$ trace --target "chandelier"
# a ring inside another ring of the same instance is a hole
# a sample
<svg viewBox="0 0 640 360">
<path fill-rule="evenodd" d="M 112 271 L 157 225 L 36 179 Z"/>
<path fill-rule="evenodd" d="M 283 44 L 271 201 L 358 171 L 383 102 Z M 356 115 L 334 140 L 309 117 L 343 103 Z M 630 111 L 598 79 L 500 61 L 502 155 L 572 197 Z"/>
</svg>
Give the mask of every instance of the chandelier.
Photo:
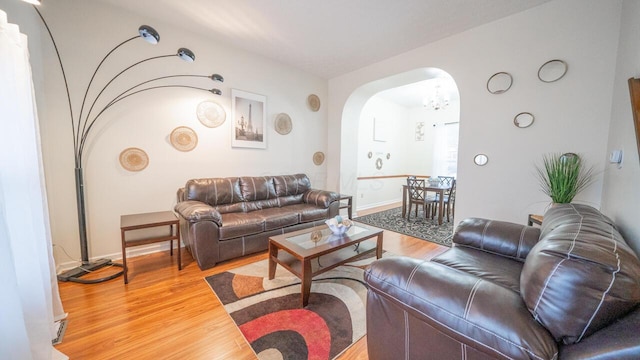
<svg viewBox="0 0 640 360">
<path fill-rule="evenodd" d="M 423 104 L 424 106 L 434 110 L 440 110 L 448 107 L 449 103 L 449 99 L 447 95 L 443 94 L 440 84 L 436 83 L 433 94 L 431 96 L 427 96 L 424 100 Z"/>
</svg>

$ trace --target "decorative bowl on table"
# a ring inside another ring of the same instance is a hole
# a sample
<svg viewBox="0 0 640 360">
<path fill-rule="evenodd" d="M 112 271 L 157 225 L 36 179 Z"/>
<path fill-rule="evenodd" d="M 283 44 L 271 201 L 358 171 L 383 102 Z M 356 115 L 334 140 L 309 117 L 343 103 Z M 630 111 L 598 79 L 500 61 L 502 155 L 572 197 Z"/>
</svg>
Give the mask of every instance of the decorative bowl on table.
<svg viewBox="0 0 640 360">
<path fill-rule="evenodd" d="M 338 235 L 342 235 L 348 231 L 353 224 L 351 220 L 347 219 L 343 219 L 339 214 L 335 217 L 327 220 L 325 222 L 331 230 L 333 234 Z"/>
</svg>

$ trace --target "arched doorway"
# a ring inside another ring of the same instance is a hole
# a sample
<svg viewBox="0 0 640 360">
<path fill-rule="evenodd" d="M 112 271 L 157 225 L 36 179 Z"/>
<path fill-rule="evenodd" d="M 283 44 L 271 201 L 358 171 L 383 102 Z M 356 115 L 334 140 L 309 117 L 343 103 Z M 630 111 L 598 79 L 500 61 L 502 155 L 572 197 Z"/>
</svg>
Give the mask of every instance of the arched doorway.
<svg viewBox="0 0 640 360">
<path fill-rule="evenodd" d="M 441 175 L 456 176 L 458 127 L 460 116 L 460 97 L 454 80 L 447 72 L 436 68 L 423 68 L 372 82 L 355 90 L 345 105 L 342 122 L 341 181 L 341 192 L 354 194 L 354 206 L 355 210 L 387 205 L 401 200 L 401 188 L 407 174 L 436 176 Z"/>
</svg>

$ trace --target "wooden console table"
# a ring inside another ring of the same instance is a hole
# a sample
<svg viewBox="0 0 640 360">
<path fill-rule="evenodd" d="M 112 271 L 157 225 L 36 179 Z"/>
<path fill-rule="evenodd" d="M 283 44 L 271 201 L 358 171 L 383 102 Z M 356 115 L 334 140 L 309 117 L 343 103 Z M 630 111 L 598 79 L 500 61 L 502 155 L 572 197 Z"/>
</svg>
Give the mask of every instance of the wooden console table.
<svg viewBox="0 0 640 360">
<path fill-rule="evenodd" d="M 170 255 L 173 256 L 173 240 L 177 240 L 178 269 L 182 271 L 181 259 L 179 221 L 175 214 L 171 211 L 164 211 L 160 212 L 145 213 L 126 215 L 121 215 L 121 232 L 122 248 L 124 283 L 128 285 L 128 269 L 126 261 L 126 248 L 136 246 L 165 241 L 170 241 Z M 131 239 L 126 239 L 126 232 L 128 231 L 158 227 L 169 226 L 169 231 L 168 235 L 142 237 Z"/>
<path fill-rule="evenodd" d="M 544 216 L 543 215 L 529 214 L 528 217 L 528 223 L 527 221 L 528 226 L 533 226 L 534 223 L 538 225 L 542 225 L 543 220 Z"/>
<path fill-rule="evenodd" d="M 352 196 L 350 195 L 340 194 L 340 199 L 339 197 L 340 205 L 339 209 L 347 209 L 348 217 L 350 219 L 352 219 Z M 347 200 L 346 204 L 341 202 L 343 201 L 341 200 Z"/>
</svg>

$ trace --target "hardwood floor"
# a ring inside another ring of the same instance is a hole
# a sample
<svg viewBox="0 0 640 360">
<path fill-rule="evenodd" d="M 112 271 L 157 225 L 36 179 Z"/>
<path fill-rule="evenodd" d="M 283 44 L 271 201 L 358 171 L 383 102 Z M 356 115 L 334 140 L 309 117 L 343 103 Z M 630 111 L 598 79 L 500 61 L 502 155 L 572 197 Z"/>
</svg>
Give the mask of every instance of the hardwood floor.
<svg viewBox="0 0 640 360">
<path fill-rule="evenodd" d="M 178 272 L 176 255 L 170 256 L 167 251 L 128 259 L 129 269 L 129 284 L 124 285 L 122 277 L 99 284 L 87 285 L 72 283 L 60 283 L 60 292 L 65 311 L 69 313 L 67 330 L 62 343 L 55 347 L 73 359 L 256 359 L 254 353 L 205 281 L 204 277 L 267 258 L 266 252 L 221 263 L 211 269 L 201 271 L 188 252 L 183 251 L 183 270 Z M 384 231 L 384 250 L 417 258 L 430 258 L 444 252 L 447 248 L 439 245 L 396 233 Z M 341 360 L 367 359 L 366 337 L 356 343 L 340 356 Z M 102 277 L 121 268 L 106 268 L 84 278 Z M 380 209 L 373 209 L 368 211 L 359 211 L 360 216 Z"/>
</svg>

